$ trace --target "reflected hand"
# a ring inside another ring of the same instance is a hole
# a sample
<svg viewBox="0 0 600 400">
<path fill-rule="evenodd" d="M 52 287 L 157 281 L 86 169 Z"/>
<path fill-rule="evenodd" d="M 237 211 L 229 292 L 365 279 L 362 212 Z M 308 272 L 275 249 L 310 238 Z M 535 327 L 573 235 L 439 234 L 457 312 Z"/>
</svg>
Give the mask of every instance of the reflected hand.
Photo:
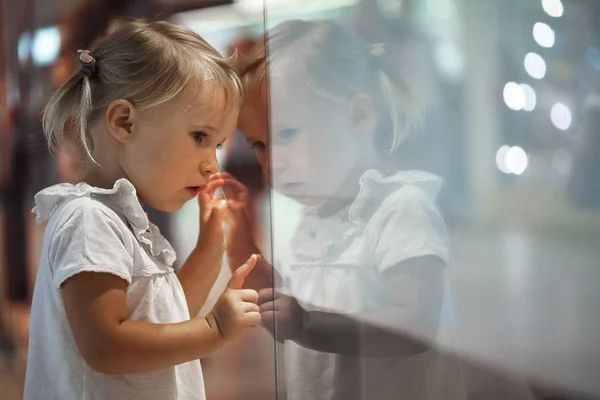
<svg viewBox="0 0 600 400">
<path fill-rule="evenodd" d="M 223 191 L 225 199 L 227 200 L 228 212 L 234 214 L 244 212 L 245 214 L 248 203 L 248 192 L 246 187 L 229 173 L 227 172 L 219 172 L 212 176 L 209 181 L 209 188 L 213 190 L 213 194 L 217 188 L 221 188 Z"/>
<path fill-rule="evenodd" d="M 303 324 L 307 315 L 307 311 L 303 309 L 294 297 L 291 297 L 275 291 L 274 289 L 268 288 L 259 291 L 258 303 L 260 308 L 261 318 L 261 325 L 268 330 L 275 339 L 280 342 L 287 340 L 298 340 L 302 334 Z"/>
<path fill-rule="evenodd" d="M 259 289 L 271 289 L 282 285 L 283 279 L 277 271 L 277 270 L 261 256 L 259 256 L 256 266 L 247 280 L 248 284 L 248 287 Z"/>
</svg>

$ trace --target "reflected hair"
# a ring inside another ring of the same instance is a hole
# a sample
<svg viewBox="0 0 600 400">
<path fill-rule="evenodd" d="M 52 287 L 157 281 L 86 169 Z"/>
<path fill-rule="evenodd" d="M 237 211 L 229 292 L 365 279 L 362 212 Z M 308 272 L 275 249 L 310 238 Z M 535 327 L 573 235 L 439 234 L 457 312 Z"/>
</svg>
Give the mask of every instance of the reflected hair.
<svg viewBox="0 0 600 400">
<path fill-rule="evenodd" d="M 409 87 L 387 61 L 387 51 L 384 44 L 373 45 L 362 38 L 356 33 L 332 21 L 325 20 L 311 21 L 291 20 L 278 25 L 265 35 L 247 54 L 240 58 L 238 68 L 245 91 L 263 91 L 268 78 L 267 64 L 284 63 L 292 68 L 312 92 L 333 101 L 346 102 L 355 95 L 361 93 L 368 94 L 372 100 L 376 114 L 379 118 L 374 137 L 374 147 L 379 155 L 391 155 L 421 126 L 421 110 Z"/>
<path fill-rule="evenodd" d="M 237 111 L 241 105 L 242 85 L 230 59 L 224 58 L 202 38 L 192 31 L 165 21 L 154 21 L 132 20 L 125 23 L 109 35 L 99 40 L 88 54 L 95 60 L 95 72 L 91 74 L 81 68 L 76 72 L 52 95 L 43 112 L 42 125 L 52 155 L 60 147 L 69 147 L 67 137 L 76 136 L 79 150 L 83 150 L 87 159 L 93 161 L 94 144 L 88 128 L 114 100 L 123 99 L 130 101 L 141 112 L 171 101 L 188 88 L 193 98 L 186 97 L 184 106 L 179 100 L 175 106 L 196 107 L 210 107 L 216 96 L 224 96 L 225 109 L 217 111 L 227 113 Z"/>
</svg>

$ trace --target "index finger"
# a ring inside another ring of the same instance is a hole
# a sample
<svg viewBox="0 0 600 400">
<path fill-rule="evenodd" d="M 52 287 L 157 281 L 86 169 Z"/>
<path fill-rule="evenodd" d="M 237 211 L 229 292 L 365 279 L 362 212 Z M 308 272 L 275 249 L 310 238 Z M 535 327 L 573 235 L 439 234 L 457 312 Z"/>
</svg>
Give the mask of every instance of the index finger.
<svg viewBox="0 0 600 400">
<path fill-rule="evenodd" d="M 228 285 L 229 289 L 241 289 L 247 276 L 248 276 L 253 269 L 256 264 L 257 257 L 254 253 L 248 260 L 233 273 Z"/>
<path fill-rule="evenodd" d="M 210 178 L 210 179 L 205 190 L 208 193 L 212 195 L 216 190 L 220 188 L 225 184 L 225 180 L 221 178 L 217 177 L 218 178 L 213 178 L 214 176 Z"/>
</svg>

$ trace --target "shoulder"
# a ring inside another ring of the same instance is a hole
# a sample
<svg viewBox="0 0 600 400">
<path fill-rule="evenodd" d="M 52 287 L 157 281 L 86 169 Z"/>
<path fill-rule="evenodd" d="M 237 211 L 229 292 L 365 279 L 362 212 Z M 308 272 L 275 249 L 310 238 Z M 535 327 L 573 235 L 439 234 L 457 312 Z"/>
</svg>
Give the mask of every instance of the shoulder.
<svg viewBox="0 0 600 400">
<path fill-rule="evenodd" d="M 72 233 L 76 232 L 88 236 L 93 234 L 99 235 L 98 239 L 106 235 L 116 235 L 124 239 L 128 230 L 127 224 L 119 214 L 108 205 L 99 199 L 92 197 L 81 197 L 66 202 L 57 211 L 53 217 L 55 229 L 55 233 L 67 231 Z"/>
<path fill-rule="evenodd" d="M 377 250 L 382 258 L 382 263 L 388 266 L 395 265 L 406 259 L 428 255 L 434 255 L 445 261 L 448 259 L 447 248 L 448 231 L 445 223 L 433 200 L 424 192 L 420 188 L 407 184 L 389 194 L 369 222 L 366 234 L 370 241 L 373 248 Z"/>
<path fill-rule="evenodd" d="M 397 222 L 406 223 L 427 223 L 435 222 L 443 224 L 443 218 L 436 204 L 435 200 L 426 194 L 423 190 L 416 186 L 409 184 L 405 184 L 391 192 L 381 203 L 381 205 L 374 214 L 370 222 L 380 224 Z"/>
<path fill-rule="evenodd" d="M 361 176 L 360 183 L 361 187 L 359 194 L 350 208 L 349 213 L 350 220 L 364 226 L 386 224 L 398 219 L 425 218 L 442 219 L 436 204 L 436 199 L 442 188 L 443 184 L 442 179 L 432 174 L 421 171 L 403 171 L 390 175 L 384 175 L 376 170 L 368 170 Z"/>
</svg>

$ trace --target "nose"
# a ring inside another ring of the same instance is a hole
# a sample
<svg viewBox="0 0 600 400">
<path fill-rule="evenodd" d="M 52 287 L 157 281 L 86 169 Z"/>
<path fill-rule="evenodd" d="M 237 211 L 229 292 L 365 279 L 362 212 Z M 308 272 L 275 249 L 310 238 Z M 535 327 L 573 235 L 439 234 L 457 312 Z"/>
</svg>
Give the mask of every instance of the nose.
<svg viewBox="0 0 600 400">
<path fill-rule="evenodd" d="M 216 152 L 213 152 L 207 159 L 203 160 L 200 164 L 200 173 L 206 178 L 210 177 L 219 171 L 219 165 Z"/>
</svg>

